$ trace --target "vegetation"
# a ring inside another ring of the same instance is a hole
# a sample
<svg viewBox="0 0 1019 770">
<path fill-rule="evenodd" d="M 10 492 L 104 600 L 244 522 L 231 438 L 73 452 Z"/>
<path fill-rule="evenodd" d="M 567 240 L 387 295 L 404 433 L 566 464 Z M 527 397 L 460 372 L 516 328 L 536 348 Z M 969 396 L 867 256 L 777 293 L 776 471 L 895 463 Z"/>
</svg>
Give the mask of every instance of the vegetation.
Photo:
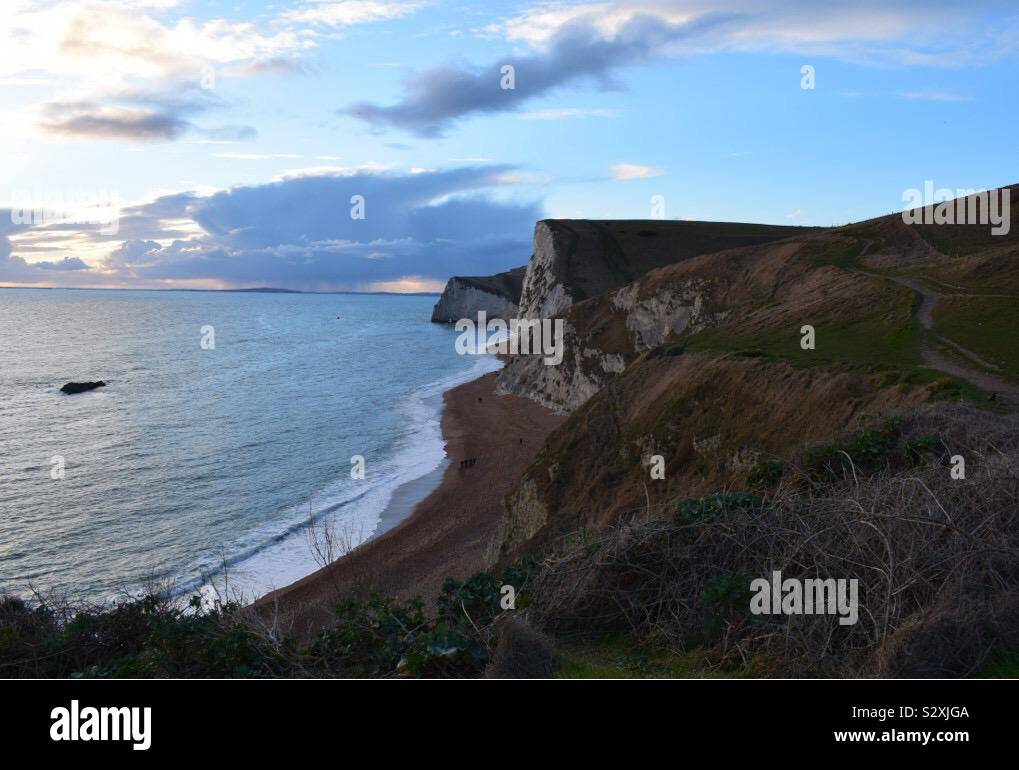
<svg viewBox="0 0 1019 770">
<path fill-rule="evenodd" d="M 1007 674 L 1014 669 L 1019 638 L 1019 490 L 1016 485 L 1019 445 L 1015 418 L 1006 421 L 961 407 L 939 407 L 899 420 L 884 421 L 804 454 L 817 459 L 798 480 L 786 479 L 770 498 L 730 508 L 725 515 L 622 521 L 579 544 L 566 542 L 547 559 L 533 584 L 530 610 L 536 626 L 562 639 L 626 635 L 630 646 L 653 659 L 685 660 L 690 674 L 761 674 L 850 676 Z M 751 577 L 768 577 L 776 569 L 785 577 L 858 580 L 861 611 L 856 625 L 840 625 L 834 615 L 752 615 L 746 595 Z M 967 458 L 966 479 L 952 479 L 945 455 L 950 452 Z M 569 658 L 573 670 L 595 667 L 591 654 Z M 699 500 L 680 503 L 680 508 L 722 509 Z M 846 452 L 846 465 L 833 466 L 831 458 Z"/>
<path fill-rule="evenodd" d="M 832 245 L 824 251 L 813 258 L 814 267 L 833 266 L 843 269 L 855 266 L 861 247 L 861 243 L 855 240 L 849 242 Z"/>
<path fill-rule="evenodd" d="M 781 479 L 784 468 L 784 464 L 781 460 L 771 459 L 765 459 L 757 462 L 752 465 L 748 474 L 747 483 L 748 487 L 767 488 L 776 486 Z"/>
<path fill-rule="evenodd" d="M 972 351 L 985 361 L 1001 369 L 1006 376 L 1019 381 L 1019 336 L 1016 332 L 1019 327 L 1019 300 L 1001 297 L 982 297 L 976 298 L 942 297 L 933 311 L 937 333 L 968 350 Z"/>
<path fill-rule="evenodd" d="M 420 599 L 402 602 L 379 596 L 345 599 L 337 604 L 333 624 L 308 643 L 274 632 L 253 610 L 231 603 L 207 607 L 200 597 L 182 598 L 152 595 L 110 607 L 76 607 L 40 600 L 31 604 L 13 596 L 0 597 L 0 676 L 143 677 L 272 676 L 463 676 L 480 674 L 488 663 L 495 619 L 502 613 L 500 588 L 506 584 L 522 591 L 535 564 L 525 559 L 498 576 L 481 572 L 464 581 L 447 579 L 435 612 L 427 615 Z"/>
<path fill-rule="evenodd" d="M 901 371 L 920 363 L 919 325 L 910 319 L 896 325 L 875 321 L 847 322 L 821 322 L 815 325 L 816 349 L 804 350 L 801 346 L 801 336 L 797 328 L 749 333 L 723 327 L 704 330 L 687 338 L 685 348 L 691 352 L 727 351 L 741 355 L 787 361 L 793 365 L 802 368 L 822 366 L 843 365 L 884 370 Z"/>
<path fill-rule="evenodd" d="M 768 490 L 756 494 L 735 490 L 679 501 L 600 530 L 578 532 L 556 542 L 547 553 L 462 580 L 448 580 L 433 607 L 374 595 L 340 600 L 329 627 L 310 640 L 280 632 L 277 621 L 232 603 L 208 607 L 203 601 L 148 597 L 105 608 L 74 608 L 52 602 L 0 597 L 0 674 L 7 676 L 260 676 L 561 676 L 565 677 L 1015 675 L 1019 651 L 1019 428 L 1016 417 L 998 417 L 964 407 L 941 405 L 898 418 L 880 420 L 830 442 L 804 449 L 799 463 L 760 461 L 756 476 Z M 860 603 L 858 623 L 842 626 L 835 615 L 755 615 L 750 612 L 750 581 L 776 571 L 786 577 L 858 580 Z M 966 478 L 951 478 L 948 458 L 958 454 L 967 459 Z M 503 606 L 506 585 L 513 586 L 514 606 Z"/>
</svg>

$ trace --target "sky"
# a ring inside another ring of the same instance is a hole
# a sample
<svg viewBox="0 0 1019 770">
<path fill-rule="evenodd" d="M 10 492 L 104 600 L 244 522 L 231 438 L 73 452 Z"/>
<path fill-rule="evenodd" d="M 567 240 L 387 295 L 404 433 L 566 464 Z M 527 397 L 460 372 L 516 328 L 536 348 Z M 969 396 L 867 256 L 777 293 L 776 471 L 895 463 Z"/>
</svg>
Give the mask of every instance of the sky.
<svg viewBox="0 0 1019 770">
<path fill-rule="evenodd" d="M 0 285 L 105 288 L 245 288 L 263 286 L 322 291 L 439 291 L 450 275 L 485 275 L 527 263 L 535 220 L 546 218 L 664 218 L 831 226 L 899 211 L 912 188 L 987 189 L 1018 182 L 1019 5 L 1009 2 L 807 2 L 803 0 L 656 0 L 629 2 L 462 2 L 455 0 L 357 0 L 251 3 L 181 0 L 4 0 L 0 24 Z"/>
</svg>

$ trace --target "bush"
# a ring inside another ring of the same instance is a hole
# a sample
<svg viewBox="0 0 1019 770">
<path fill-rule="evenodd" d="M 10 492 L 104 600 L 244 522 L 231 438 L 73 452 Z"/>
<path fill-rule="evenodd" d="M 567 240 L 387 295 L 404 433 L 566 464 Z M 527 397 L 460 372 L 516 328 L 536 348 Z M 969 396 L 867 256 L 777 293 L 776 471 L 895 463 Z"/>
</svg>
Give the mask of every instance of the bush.
<svg viewBox="0 0 1019 770">
<path fill-rule="evenodd" d="M 743 492 L 733 492 L 716 494 L 696 499 L 686 499 L 678 503 L 674 519 L 679 524 L 684 525 L 716 520 L 722 518 L 731 513 L 765 505 L 765 501 L 760 497 Z"/>
<path fill-rule="evenodd" d="M 992 416 L 959 407 L 925 409 L 903 421 L 890 421 L 838 444 L 878 473 L 841 477 L 825 472 L 815 483 L 785 488 L 768 500 L 725 494 L 683 501 L 674 517 L 623 521 L 583 541 L 564 540 L 533 579 L 529 611 L 537 628 L 564 638 L 592 638 L 624 631 L 637 643 L 683 652 L 700 648 L 709 670 L 742 671 L 750 660 L 777 675 L 963 675 L 975 672 L 1019 645 L 1019 418 Z M 785 578 L 858 580 L 859 617 L 854 625 L 840 625 L 837 615 L 749 615 L 749 580 L 768 577 L 776 570 Z M 907 454 L 927 456 L 936 444 L 967 457 L 967 479 L 953 479 L 944 463 L 907 464 Z"/>
<path fill-rule="evenodd" d="M 766 459 L 757 462 L 752 465 L 748 474 L 747 483 L 748 487 L 768 488 L 775 487 L 779 482 L 782 476 L 784 466 L 781 460 Z"/>
<path fill-rule="evenodd" d="M 835 481 L 854 477 L 854 473 L 872 475 L 886 469 L 890 458 L 890 453 L 898 438 L 901 421 L 893 418 L 884 421 L 876 427 L 868 428 L 842 441 L 814 447 L 804 452 L 802 456 L 802 463 L 806 471 L 812 476 L 823 481 Z"/>
<path fill-rule="evenodd" d="M 283 670 L 284 662 L 241 616 L 241 606 L 232 603 L 212 609 L 204 608 L 199 600 L 186 603 L 179 599 L 152 595 L 108 607 L 74 607 L 42 601 L 31 607 L 20 598 L 0 597 L 0 670 L 12 676 L 226 676 L 271 675 Z"/>
</svg>

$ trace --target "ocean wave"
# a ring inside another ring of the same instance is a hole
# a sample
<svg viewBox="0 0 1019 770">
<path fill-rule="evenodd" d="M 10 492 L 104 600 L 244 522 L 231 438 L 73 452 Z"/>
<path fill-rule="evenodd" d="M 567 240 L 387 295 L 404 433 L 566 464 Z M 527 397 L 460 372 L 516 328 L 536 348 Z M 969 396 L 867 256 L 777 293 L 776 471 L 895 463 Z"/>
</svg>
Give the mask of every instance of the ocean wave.
<svg viewBox="0 0 1019 770">
<path fill-rule="evenodd" d="M 440 468 L 446 457 L 440 424 L 443 392 L 501 368 L 502 364 L 491 355 L 474 358 L 471 367 L 416 388 L 394 406 L 404 419 L 390 456 L 366 460 L 366 478 L 357 482 L 343 475 L 299 504 L 290 507 L 276 520 L 248 534 L 229 545 L 205 554 L 178 574 L 176 593 L 199 592 L 207 598 L 222 597 L 248 601 L 291 583 L 319 569 L 328 556 L 336 558 L 378 534 L 382 517 L 399 487 L 418 480 Z M 329 548 L 329 537 L 336 549 Z"/>
</svg>

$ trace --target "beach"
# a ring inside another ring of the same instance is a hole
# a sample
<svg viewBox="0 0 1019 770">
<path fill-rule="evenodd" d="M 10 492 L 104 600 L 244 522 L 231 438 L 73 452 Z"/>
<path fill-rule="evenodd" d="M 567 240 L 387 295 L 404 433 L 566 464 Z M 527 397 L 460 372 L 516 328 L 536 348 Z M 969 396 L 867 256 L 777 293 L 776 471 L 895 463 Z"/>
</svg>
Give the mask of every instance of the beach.
<svg viewBox="0 0 1019 770">
<path fill-rule="evenodd" d="M 435 479 L 428 476 L 398 489 L 380 524 L 380 534 L 336 561 L 290 585 L 267 594 L 253 605 L 265 616 L 273 617 L 303 635 L 328 623 L 334 603 L 343 596 L 373 591 L 405 600 L 419 595 L 429 602 L 437 596 L 446 577 L 462 578 L 487 567 L 484 556 L 503 519 L 502 501 L 543 444 L 547 435 L 565 419 L 525 397 L 495 394 L 495 373 L 490 373 L 445 392 L 441 423 L 447 458 L 439 485 L 406 515 L 407 509 Z M 476 458 L 473 467 L 460 468 L 460 459 Z"/>
</svg>

